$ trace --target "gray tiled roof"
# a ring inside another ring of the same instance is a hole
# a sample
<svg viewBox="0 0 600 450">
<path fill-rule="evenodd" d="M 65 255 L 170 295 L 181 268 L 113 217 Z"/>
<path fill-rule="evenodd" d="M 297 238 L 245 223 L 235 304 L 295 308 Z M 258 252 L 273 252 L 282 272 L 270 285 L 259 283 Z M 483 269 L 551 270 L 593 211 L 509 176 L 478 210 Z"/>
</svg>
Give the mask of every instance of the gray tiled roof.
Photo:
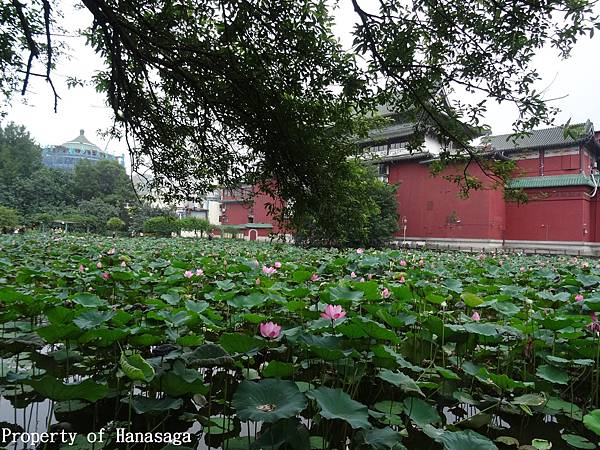
<svg viewBox="0 0 600 450">
<path fill-rule="evenodd" d="M 504 151 L 528 149 L 537 149 L 577 144 L 588 139 L 593 133 L 593 125 L 589 120 L 584 124 L 573 125 L 572 130 L 578 136 L 567 135 L 565 138 L 564 128 L 563 126 L 531 131 L 528 135 L 516 138 L 510 134 L 491 136 L 482 139 L 482 144 L 485 145 L 489 144 L 493 150 L 500 151 Z"/>
<path fill-rule="evenodd" d="M 369 133 L 369 137 L 358 142 L 362 143 L 381 140 L 381 141 L 396 138 L 410 136 L 414 133 L 415 126 L 411 123 L 396 123 L 377 129 L 373 130 Z"/>
</svg>

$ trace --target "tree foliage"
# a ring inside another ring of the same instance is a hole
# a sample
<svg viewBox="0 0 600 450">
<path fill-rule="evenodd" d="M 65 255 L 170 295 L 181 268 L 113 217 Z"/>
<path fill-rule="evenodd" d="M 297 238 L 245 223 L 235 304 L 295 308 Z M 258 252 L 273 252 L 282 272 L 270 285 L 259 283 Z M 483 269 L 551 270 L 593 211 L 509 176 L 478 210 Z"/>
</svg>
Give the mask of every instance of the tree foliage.
<svg viewBox="0 0 600 450">
<path fill-rule="evenodd" d="M 21 219 L 18 214 L 16 210 L 0 205 L 0 231 L 5 232 L 10 231 L 15 228 L 20 224 Z"/>
<path fill-rule="evenodd" d="M 106 222 L 106 226 L 109 230 L 116 231 L 120 231 L 124 229 L 126 225 L 125 222 L 118 217 L 112 217 Z"/>
<path fill-rule="evenodd" d="M 533 56 L 545 45 L 553 46 L 561 57 L 567 56 L 577 39 L 598 27 L 592 0 L 467 0 L 459 2 L 452 0 L 350 0 L 337 6 L 355 17 L 353 48 L 345 50 L 334 35 L 332 10 L 325 0 L 191 0 L 167 1 L 81 0 L 94 19 L 86 34 L 90 45 L 105 59 L 105 67 L 93 81 L 105 94 L 115 116 L 114 135 L 136 143 L 129 148 L 135 170 L 151 169 L 150 185 L 167 197 L 204 195 L 217 183 L 229 188 L 245 182 L 257 185 L 300 211 L 329 193 L 325 183 L 343 183 L 354 175 L 345 161 L 359 151 L 353 143 L 369 129 L 369 116 L 375 104 L 386 103 L 406 114 L 406 119 L 417 124 L 414 146 L 420 143 L 426 131 L 435 131 L 454 147 L 445 149 L 440 160 L 447 164 L 455 157 L 478 163 L 481 156 L 468 144 L 486 111 L 485 98 L 516 105 L 518 113 L 513 126 L 519 133 L 553 119 L 555 111 L 533 84 L 541 77 L 532 67 Z M 61 7 L 59 0 L 32 0 L 26 4 L 16 1 L 0 5 L 3 21 L 1 52 L 3 90 L 9 95 L 20 80 L 25 93 L 30 77 L 38 75 L 50 81 L 58 39 L 52 36 Z M 487 173 L 504 181 L 507 173 L 493 164 Z M 37 60 L 46 69 L 36 73 L 32 70 Z M 477 185 L 465 179 L 464 188 Z M 289 212 L 277 211 L 281 219 Z"/>
<path fill-rule="evenodd" d="M 41 167 L 41 151 L 38 145 L 34 142 L 24 126 L 19 126 L 11 122 L 5 127 L 0 129 L 0 178 L 1 182 L 5 182 L 13 178 L 30 176 Z"/>
<path fill-rule="evenodd" d="M 213 227 L 208 220 L 195 217 L 186 217 L 179 220 L 179 224 L 180 230 L 184 231 L 188 231 L 196 233 L 200 232 L 201 237 L 206 231 L 208 234 Z"/>
<path fill-rule="evenodd" d="M 353 175 L 344 179 L 344 183 L 339 186 L 333 186 L 322 197 L 323 201 L 297 211 L 287 222 L 288 231 L 294 234 L 296 243 L 303 246 L 354 247 L 382 247 L 390 241 L 398 228 L 398 220 L 396 196 L 396 186 L 390 185 L 379 180 L 372 167 L 366 167 L 355 161 L 349 161 L 343 170 L 348 170 Z"/>
<path fill-rule="evenodd" d="M 143 227 L 143 232 L 154 234 L 159 236 L 163 236 L 170 237 L 174 233 L 178 233 L 180 230 L 180 225 L 178 220 L 173 217 L 169 216 L 160 216 L 156 217 L 153 217 L 145 221 Z"/>
</svg>

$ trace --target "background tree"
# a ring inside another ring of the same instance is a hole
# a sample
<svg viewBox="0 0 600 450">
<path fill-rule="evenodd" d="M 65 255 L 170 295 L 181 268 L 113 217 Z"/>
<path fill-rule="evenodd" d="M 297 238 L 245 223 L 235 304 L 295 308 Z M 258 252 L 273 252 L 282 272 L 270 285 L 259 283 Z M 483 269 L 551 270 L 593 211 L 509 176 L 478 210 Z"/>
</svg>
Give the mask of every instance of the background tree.
<svg viewBox="0 0 600 450">
<path fill-rule="evenodd" d="M 186 217 L 179 220 L 179 226 L 182 231 L 187 231 L 194 232 L 195 234 L 199 232 L 201 237 L 203 237 L 204 232 L 209 232 L 212 228 L 212 226 L 208 220 L 195 217 Z"/>
<path fill-rule="evenodd" d="M 42 163 L 41 150 L 39 146 L 35 143 L 24 127 L 11 122 L 5 127 L 0 129 L 0 180 L 7 181 L 16 178 L 27 177 L 40 168 Z"/>
<path fill-rule="evenodd" d="M 0 232 L 10 232 L 20 224 L 21 219 L 18 214 L 16 210 L 0 205 Z"/>
<path fill-rule="evenodd" d="M 287 221 L 288 231 L 294 234 L 296 243 L 305 246 L 347 247 L 345 246 L 381 247 L 388 243 L 398 229 L 398 221 L 396 195 L 396 187 L 380 181 L 372 167 L 363 166 L 356 161 L 348 161 L 346 169 L 353 175 L 345 179 L 343 184 L 331 186 L 328 191 L 322 194 L 323 201 L 300 210 L 296 208 L 295 214 Z"/>
<path fill-rule="evenodd" d="M 145 203 L 138 204 L 134 204 L 132 208 L 128 211 L 129 215 L 129 230 L 136 233 L 144 231 L 144 224 L 149 218 L 164 216 L 175 217 L 174 213 L 172 210 L 161 208 Z"/>
<path fill-rule="evenodd" d="M 17 178 L 14 183 L 12 188 L 12 201 L 11 206 L 18 208 L 23 214 L 32 215 L 50 206 L 57 207 L 67 207 L 76 205 L 79 199 L 76 196 L 73 187 L 73 181 L 72 174 L 60 170 L 43 167 L 28 176 Z"/>
</svg>

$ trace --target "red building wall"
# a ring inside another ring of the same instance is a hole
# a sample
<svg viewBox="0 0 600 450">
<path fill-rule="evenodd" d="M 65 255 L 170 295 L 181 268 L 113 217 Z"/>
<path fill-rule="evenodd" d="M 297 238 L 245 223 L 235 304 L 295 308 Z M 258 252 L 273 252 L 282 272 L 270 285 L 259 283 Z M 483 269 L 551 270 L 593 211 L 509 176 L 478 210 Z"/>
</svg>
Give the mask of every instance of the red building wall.
<svg viewBox="0 0 600 450">
<path fill-rule="evenodd" d="M 527 189 L 529 199 L 528 203 L 521 205 L 511 202 L 506 202 L 506 240 L 574 241 L 591 241 L 596 233 L 594 219 L 591 214 L 591 200 L 586 194 L 591 190 L 584 186 L 576 186 L 541 189 Z"/>
<path fill-rule="evenodd" d="M 401 219 L 406 218 L 406 237 L 417 237 L 501 239 L 504 227 L 504 207 L 502 190 L 487 189 L 471 192 L 469 199 L 460 199 L 458 185 L 439 176 L 431 177 L 429 165 L 416 162 L 400 162 L 390 166 L 388 181 L 393 184 L 399 184 L 397 195 L 398 201 L 398 213 Z M 483 180 L 485 176 L 477 166 L 468 171 Z M 453 172 L 449 170 L 443 174 L 449 174 Z M 404 235 L 402 229 L 398 236 Z"/>
<path fill-rule="evenodd" d="M 271 232 L 278 233 L 279 229 L 278 225 L 268 214 L 268 210 L 267 205 L 274 202 L 273 198 L 267 194 L 261 193 L 256 194 L 249 200 L 250 196 L 249 192 L 233 192 L 224 191 L 222 195 L 221 214 L 221 223 L 224 225 L 238 225 L 250 223 L 250 216 L 253 216 L 253 222 L 259 224 L 272 224 L 274 228 L 270 229 L 261 228 L 257 229 L 259 236 L 268 236 Z"/>
</svg>

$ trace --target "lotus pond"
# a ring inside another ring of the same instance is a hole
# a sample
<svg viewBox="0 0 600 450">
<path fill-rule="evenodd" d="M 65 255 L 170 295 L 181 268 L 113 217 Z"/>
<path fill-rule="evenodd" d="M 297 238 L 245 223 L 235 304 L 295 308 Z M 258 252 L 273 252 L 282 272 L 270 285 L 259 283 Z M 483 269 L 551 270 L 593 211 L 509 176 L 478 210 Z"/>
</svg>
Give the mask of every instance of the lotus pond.
<svg viewBox="0 0 600 450">
<path fill-rule="evenodd" d="M 6 448 L 151 449 L 173 448 L 274 449 L 438 449 L 457 450 L 596 448 L 600 433 L 600 327 L 594 311 L 600 311 L 600 268 L 596 261 L 565 256 L 527 256 L 515 254 L 471 254 L 419 251 L 305 250 L 285 245 L 271 245 L 228 240 L 176 239 L 110 239 L 101 237 L 32 235 L 0 237 L 0 427 Z M 47 432 L 74 437 L 53 442 L 31 441 L 33 434 Z"/>
</svg>

